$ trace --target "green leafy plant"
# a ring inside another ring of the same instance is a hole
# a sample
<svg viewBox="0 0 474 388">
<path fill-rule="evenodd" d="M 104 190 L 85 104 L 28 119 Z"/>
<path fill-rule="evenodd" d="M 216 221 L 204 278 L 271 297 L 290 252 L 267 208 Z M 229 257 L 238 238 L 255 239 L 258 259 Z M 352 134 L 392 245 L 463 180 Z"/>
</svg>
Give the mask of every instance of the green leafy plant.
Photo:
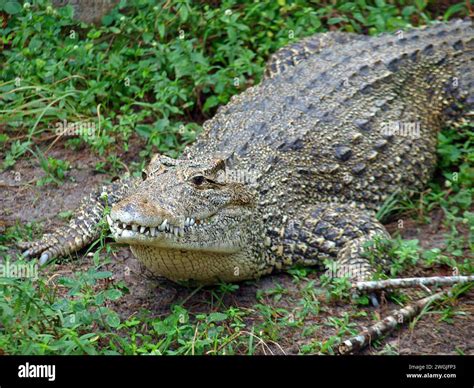
<svg viewBox="0 0 474 388">
<path fill-rule="evenodd" d="M 0 0 L 0 11 L 4 11 L 8 14 L 13 15 L 20 13 L 22 9 L 22 6 L 21 2 L 17 1 L 7 0 Z"/>
</svg>

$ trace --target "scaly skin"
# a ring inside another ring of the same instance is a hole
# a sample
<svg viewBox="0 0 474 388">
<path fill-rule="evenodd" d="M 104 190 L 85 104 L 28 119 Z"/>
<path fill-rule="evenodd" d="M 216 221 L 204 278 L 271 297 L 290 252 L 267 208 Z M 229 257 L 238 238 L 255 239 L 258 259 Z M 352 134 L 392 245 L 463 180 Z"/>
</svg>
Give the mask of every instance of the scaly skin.
<svg viewBox="0 0 474 388">
<path fill-rule="evenodd" d="M 389 196 L 400 190 L 420 191 L 429 179 L 436 163 L 435 152 L 437 133 L 444 122 L 457 120 L 473 106 L 473 31 L 470 22 L 457 21 L 394 35 L 384 35 L 374 38 L 325 34 L 312 37 L 280 51 L 272 58 L 263 82 L 232 98 L 229 104 L 219 109 L 215 117 L 204 124 L 204 131 L 196 143 L 186 149 L 180 161 L 155 155 L 146 171 L 147 177 L 130 194 L 114 204 L 108 220 L 115 240 L 130 244 L 133 253 L 151 272 L 177 281 L 190 280 L 206 283 L 253 278 L 300 263 L 304 265 L 321 265 L 325 258 L 337 264 L 334 275 L 349 274 L 354 281 L 371 278 L 373 267 L 363 255 L 366 244 L 378 236 L 389 238 L 388 234 L 375 217 L 375 213 Z M 34 255 L 43 253 L 42 261 L 81 248 L 79 242 L 70 249 L 61 241 L 52 244 L 50 236 L 35 245 Z M 64 247 L 53 251 L 58 244 Z"/>
</svg>

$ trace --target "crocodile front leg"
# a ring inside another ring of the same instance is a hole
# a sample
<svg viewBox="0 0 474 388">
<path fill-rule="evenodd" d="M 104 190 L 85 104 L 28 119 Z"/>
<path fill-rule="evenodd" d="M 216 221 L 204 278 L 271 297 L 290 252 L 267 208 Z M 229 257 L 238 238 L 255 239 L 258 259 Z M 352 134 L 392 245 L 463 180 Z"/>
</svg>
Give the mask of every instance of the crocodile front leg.
<svg viewBox="0 0 474 388">
<path fill-rule="evenodd" d="M 83 248 L 90 244 L 100 236 L 100 232 L 99 223 L 103 216 L 104 210 L 106 206 L 110 206 L 122 198 L 136 186 L 137 182 L 134 178 L 111 183 L 103 186 L 93 192 L 82 200 L 80 207 L 75 212 L 75 216 L 67 225 L 60 227 L 51 233 L 44 234 L 39 240 L 32 242 L 21 242 L 17 245 L 22 249 L 26 249 L 23 253 L 23 257 L 33 257 L 40 256 L 40 265 L 44 264 L 48 261 L 52 259 L 70 254 Z"/>
<path fill-rule="evenodd" d="M 281 267 L 288 267 L 295 264 L 301 264 L 309 266 L 317 265 L 321 267 L 325 259 L 333 260 L 334 265 L 327 271 L 330 276 L 339 277 L 348 276 L 352 282 L 371 279 L 375 271 L 374 264 L 388 269 L 386 258 L 378 256 L 372 264 L 364 253 L 367 249 L 366 245 L 377 237 L 391 238 L 384 227 L 376 218 L 373 212 L 345 204 L 333 203 L 322 203 L 315 206 L 299 209 L 298 216 L 288 220 L 281 234 L 282 238 L 282 256 Z"/>
</svg>

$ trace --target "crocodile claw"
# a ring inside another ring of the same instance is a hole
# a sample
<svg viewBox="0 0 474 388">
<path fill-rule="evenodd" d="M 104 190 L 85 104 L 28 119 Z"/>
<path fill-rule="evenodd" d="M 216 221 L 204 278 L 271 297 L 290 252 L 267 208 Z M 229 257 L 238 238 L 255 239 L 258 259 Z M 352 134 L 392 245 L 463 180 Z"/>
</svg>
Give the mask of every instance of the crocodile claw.
<svg viewBox="0 0 474 388">
<path fill-rule="evenodd" d="M 47 253 L 43 253 L 40 258 L 39 261 L 40 266 L 42 266 L 46 264 L 49 259 L 49 255 Z"/>
</svg>

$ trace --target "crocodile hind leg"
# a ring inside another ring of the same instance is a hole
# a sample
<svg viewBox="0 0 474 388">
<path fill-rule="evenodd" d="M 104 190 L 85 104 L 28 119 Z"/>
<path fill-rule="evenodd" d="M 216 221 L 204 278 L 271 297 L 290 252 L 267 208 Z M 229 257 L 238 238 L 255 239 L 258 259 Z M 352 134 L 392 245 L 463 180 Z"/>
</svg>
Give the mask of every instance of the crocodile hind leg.
<svg viewBox="0 0 474 388">
<path fill-rule="evenodd" d="M 331 203 L 323 203 L 311 207 L 300 209 L 298 215 L 288 222 L 281 234 L 282 238 L 282 261 L 280 266 L 287 267 L 296 264 L 301 264 L 310 266 L 315 265 L 321 266 L 326 259 L 333 263 L 327 272 L 329 276 L 338 277 L 347 276 L 353 282 L 370 279 L 378 266 L 388 270 L 388 263 L 386 257 L 376 257 L 373 261 L 367 257 L 367 245 L 379 238 L 386 239 L 390 238 L 389 234 L 371 211 L 362 209 L 345 204 Z"/>
<path fill-rule="evenodd" d="M 334 32 L 319 33 L 302 39 L 293 44 L 283 47 L 270 56 L 265 69 L 265 78 L 272 78 L 277 75 L 284 72 L 288 69 L 295 66 L 302 61 L 310 56 L 318 53 L 324 49 L 331 47 L 335 45 L 345 44 L 355 40 L 368 39 L 365 36 L 357 34 L 334 31 Z"/>
<path fill-rule="evenodd" d="M 44 264 L 48 261 L 52 259 L 70 254 L 83 248 L 90 244 L 100 236 L 100 230 L 99 223 L 103 216 L 104 209 L 109 206 L 118 201 L 135 186 L 135 180 L 124 180 L 105 185 L 100 189 L 95 191 L 83 199 L 80 206 L 75 212 L 75 217 L 70 221 L 68 225 L 62 226 L 51 233 L 44 234 L 39 240 L 32 242 L 21 242 L 17 245 L 22 249 L 26 249 L 23 253 L 23 257 L 33 257 L 40 256 L 40 265 Z"/>
</svg>

